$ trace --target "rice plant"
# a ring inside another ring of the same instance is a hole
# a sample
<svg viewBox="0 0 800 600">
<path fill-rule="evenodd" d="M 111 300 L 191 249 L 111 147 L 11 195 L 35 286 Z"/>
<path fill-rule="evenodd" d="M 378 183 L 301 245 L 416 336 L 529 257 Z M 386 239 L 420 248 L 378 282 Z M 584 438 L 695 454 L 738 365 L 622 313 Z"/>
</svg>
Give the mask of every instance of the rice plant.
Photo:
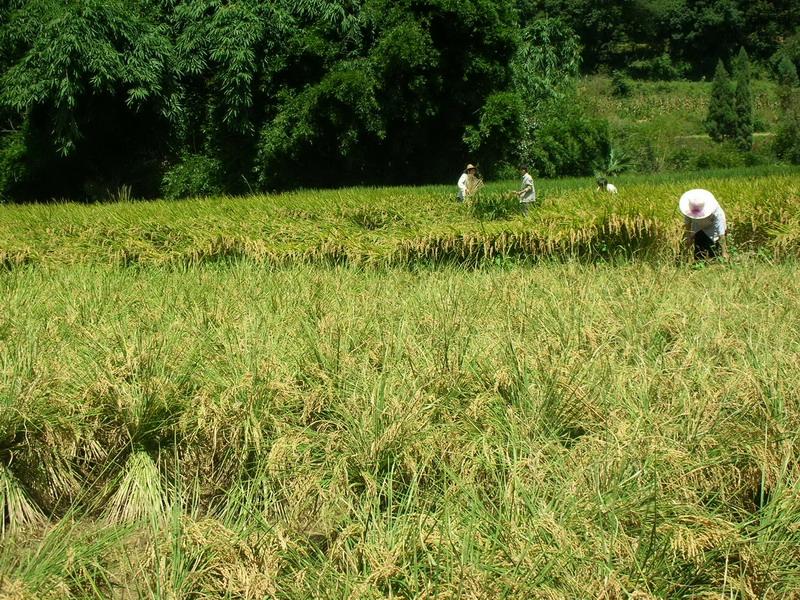
<svg viewBox="0 0 800 600">
<path fill-rule="evenodd" d="M 697 270 L 669 262 L 590 263 L 565 260 L 508 268 L 363 269 L 302 264 L 269 270 L 250 260 L 172 267 L 123 268 L 101 264 L 27 266 L 0 274 L 4 310 L 0 320 L 0 396 L 2 404 L 0 595 L 21 598 L 334 597 L 793 597 L 800 588 L 800 470 L 800 351 L 799 282 L 796 263 L 742 255 L 736 262 Z"/>
<path fill-rule="evenodd" d="M 0 206 L 0 265 L 6 270 L 28 265 L 100 264 L 122 266 L 178 266 L 246 260 L 269 266 L 306 264 L 384 267 L 446 262 L 473 266 L 508 258 L 525 261 L 579 257 L 590 260 L 619 255 L 673 260 L 680 255 L 681 223 L 676 207 L 677 199 L 685 189 L 704 186 L 715 193 L 726 210 L 731 226 L 731 243 L 745 253 L 761 252 L 778 259 L 797 256 L 797 202 L 800 192 L 796 168 L 772 168 L 644 178 L 633 176 L 617 179 L 621 192 L 613 198 L 594 194 L 595 183 L 590 178 L 559 181 L 536 181 L 537 190 L 544 199 L 523 219 L 514 200 L 503 200 L 501 194 L 517 182 L 487 183 L 475 203 L 455 203 L 450 188 L 355 188 L 331 191 L 296 192 L 272 196 L 201 199 L 178 202 L 122 202 L 100 205 Z"/>
<path fill-rule="evenodd" d="M 800 588 L 800 461 L 800 345 L 797 212 L 800 187 L 792 169 L 621 180 L 617 198 L 598 197 L 590 179 L 539 183 L 547 199 L 523 220 L 501 202 L 481 213 L 453 201 L 446 187 L 361 189 L 196 201 L 0 207 L 0 596 L 17 598 L 600 597 L 794 597 Z M 688 185 L 713 188 L 730 215 L 733 261 L 691 269 L 679 262 L 681 227 L 675 200 Z M 495 200 L 510 183 L 487 184 L 478 196 Z"/>
</svg>

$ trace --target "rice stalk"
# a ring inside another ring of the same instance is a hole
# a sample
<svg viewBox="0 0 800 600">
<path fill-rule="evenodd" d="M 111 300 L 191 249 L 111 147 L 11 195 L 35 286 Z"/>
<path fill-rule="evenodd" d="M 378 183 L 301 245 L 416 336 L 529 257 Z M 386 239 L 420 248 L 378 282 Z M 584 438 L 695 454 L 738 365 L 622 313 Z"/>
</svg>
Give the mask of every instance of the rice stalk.
<svg viewBox="0 0 800 600">
<path fill-rule="evenodd" d="M 35 528 L 44 524 L 46 520 L 39 508 L 33 503 L 28 494 L 11 471 L 5 465 L 0 465 L 0 533 L 4 537 L 9 534 L 28 528 Z"/>
<path fill-rule="evenodd" d="M 170 503 L 168 492 L 165 487 L 161 473 L 153 460 L 147 452 L 139 450 L 132 453 L 127 459 L 113 493 L 109 499 L 104 510 L 104 517 L 112 524 L 134 523 L 138 522 L 157 523 L 165 521 L 169 515 Z"/>
</svg>

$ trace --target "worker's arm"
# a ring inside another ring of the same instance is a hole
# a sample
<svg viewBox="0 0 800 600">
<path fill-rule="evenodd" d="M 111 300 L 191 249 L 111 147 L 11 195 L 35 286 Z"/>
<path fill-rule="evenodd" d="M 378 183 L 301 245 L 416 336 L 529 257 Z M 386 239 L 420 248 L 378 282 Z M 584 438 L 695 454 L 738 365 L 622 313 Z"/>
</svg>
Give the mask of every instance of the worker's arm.
<svg viewBox="0 0 800 600">
<path fill-rule="evenodd" d="M 685 249 L 689 251 L 690 260 L 694 257 L 693 246 L 694 238 L 692 230 L 691 222 L 687 219 L 685 219 L 684 224 L 684 243 Z"/>
<path fill-rule="evenodd" d="M 721 252 L 722 257 L 727 260 L 729 258 L 726 235 L 722 235 L 718 241 L 720 246 Z"/>
</svg>

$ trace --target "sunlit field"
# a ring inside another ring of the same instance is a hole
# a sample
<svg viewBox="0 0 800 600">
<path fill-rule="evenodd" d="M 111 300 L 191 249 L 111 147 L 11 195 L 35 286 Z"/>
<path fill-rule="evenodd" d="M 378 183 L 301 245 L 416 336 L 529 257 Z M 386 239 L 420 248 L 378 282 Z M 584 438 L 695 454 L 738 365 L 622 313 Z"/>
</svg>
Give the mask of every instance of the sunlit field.
<svg viewBox="0 0 800 600">
<path fill-rule="evenodd" d="M 531 217 L 488 218 L 474 207 L 454 204 L 445 188 L 364 190 L 184 202 L 0 207 L 5 267 L 0 276 L 0 598 L 797 598 L 800 591 L 800 284 L 797 267 L 799 180 L 791 172 L 708 179 L 734 223 L 731 261 L 691 266 L 680 261 L 676 197 L 688 182 L 629 180 L 614 199 L 566 182 L 544 186 L 544 204 Z M 417 246 L 445 244 L 461 239 L 446 257 Z M 319 256 L 325 241 L 340 248 L 338 261 Z M 237 252 L 199 255 L 214 244 Z M 496 196 L 511 183 L 488 187 Z"/>
<path fill-rule="evenodd" d="M 800 487 L 799 452 L 800 284 L 794 265 L 772 266 L 758 263 L 693 270 L 682 267 L 543 265 L 533 268 L 372 273 L 304 267 L 272 272 L 253 265 L 138 271 L 93 267 L 22 269 L 2 277 L 3 312 L 0 322 L 2 427 L 3 592 L 16 597 L 487 597 L 679 597 L 707 593 L 714 597 L 786 597 L 800 586 Z"/>
<path fill-rule="evenodd" d="M 745 251 L 759 250 L 775 257 L 797 256 L 800 245 L 800 172 L 795 168 L 757 168 L 719 173 L 620 178 L 618 196 L 599 194 L 592 179 L 542 181 L 537 185 L 541 204 L 523 219 L 516 201 L 502 194 L 520 185 L 515 181 L 486 185 L 478 207 L 455 203 L 455 187 L 391 188 L 353 188 L 323 192 L 307 191 L 268 196 L 202 199 L 178 202 L 130 202 L 92 205 L 61 204 L 0 207 L 0 266 L 11 268 L 26 264 L 187 265 L 243 259 L 262 265 L 343 264 L 362 266 L 403 266 L 446 262 L 471 266 L 508 258 L 534 260 L 550 257 L 605 258 L 619 254 L 674 259 L 679 254 L 682 222 L 677 212 L 677 197 L 694 186 L 712 189 L 729 215 L 731 244 Z"/>
</svg>

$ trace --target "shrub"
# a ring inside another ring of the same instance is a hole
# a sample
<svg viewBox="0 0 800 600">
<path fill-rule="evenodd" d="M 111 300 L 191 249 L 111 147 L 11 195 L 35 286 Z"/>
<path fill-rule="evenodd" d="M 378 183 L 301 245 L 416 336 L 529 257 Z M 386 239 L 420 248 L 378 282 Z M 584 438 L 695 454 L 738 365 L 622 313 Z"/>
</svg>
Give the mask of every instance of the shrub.
<svg viewBox="0 0 800 600">
<path fill-rule="evenodd" d="M 221 166 L 218 160 L 202 155 L 189 154 L 184 156 L 181 160 L 164 174 L 162 185 L 162 191 L 165 198 L 174 199 L 196 196 L 208 196 L 221 193 L 223 189 L 221 182 Z"/>
<path fill-rule="evenodd" d="M 610 177 L 617 176 L 630 168 L 631 164 L 630 159 L 626 152 L 618 148 L 610 147 L 607 155 L 598 160 L 595 165 L 595 177 Z"/>
<path fill-rule="evenodd" d="M 782 87 L 787 87 L 791 88 L 800 86 L 800 79 L 798 75 L 797 69 L 792 61 L 784 55 L 778 63 L 776 70 L 776 77 L 778 84 Z"/>
<path fill-rule="evenodd" d="M 785 39 L 779 48 L 772 56 L 770 60 L 771 67 L 778 73 L 781 62 L 786 61 L 790 62 L 796 69 L 800 67 L 800 29 L 797 29 L 795 33 Z"/>
<path fill-rule="evenodd" d="M 774 162 L 774 157 L 770 153 L 768 149 L 766 152 L 760 151 L 756 151 L 755 149 L 743 154 L 744 163 L 746 167 L 756 167 L 768 165 Z"/>
<path fill-rule="evenodd" d="M 592 173 L 594 166 L 608 154 L 610 149 L 610 137 L 608 123 L 603 120 L 589 117 L 576 105 L 562 107 L 563 112 L 549 113 L 536 135 L 535 144 L 529 160 L 523 160 L 534 165 L 540 173 L 548 177 L 568 175 L 587 175 Z"/>
<path fill-rule="evenodd" d="M 800 83 L 795 65 L 788 57 L 784 56 L 779 63 L 777 76 L 779 85 L 778 94 L 780 109 L 780 119 L 775 139 L 773 145 L 773 149 L 778 157 L 793 164 L 800 164 L 800 91 L 798 87 Z"/>
<path fill-rule="evenodd" d="M 503 181 L 510 180 L 517 180 L 520 178 L 519 173 L 519 165 L 508 163 L 510 162 L 500 162 L 494 170 L 496 178 Z M 531 174 L 535 179 L 538 175 L 535 170 L 531 170 Z"/>
<path fill-rule="evenodd" d="M 670 154 L 667 159 L 668 169 L 676 171 L 684 171 L 690 169 L 693 165 L 694 155 L 688 148 L 679 148 Z"/>
<path fill-rule="evenodd" d="M 777 132 L 773 145 L 773 150 L 778 157 L 787 162 L 800 165 L 800 111 L 793 111 L 784 116 Z"/>
<path fill-rule="evenodd" d="M 24 158 L 26 148 L 24 141 L 24 137 L 21 132 L 14 132 L 6 136 L 0 137 L 0 201 L 4 201 L 9 198 L 15 185 L 19 183 L 25 178 L 26 170 Z"/>
<path fill-rule="evenodd" d="M 708 149 L 698 153 L 694 160 L 694 167 L 697 169 L 705 169 L 728 168 L 741 167 L 745 165 L 745 156 L 733 142 L 729 141 L 714 145 Z"/>
<path fill-rule="evenodd" d="M 615 70 L 612 74 L 611 78 L 612 94 L 613 96 L 623 98 L 631 95 L 633 88 L 633 82 L 623 71 Z"/>
<path fill-rule="evenodd" d="M 631 62 L 628 68 L 630 73 L 637 78 L 656 80 L 671 80 L 678 79 L 684 75 L 689 69 L 688 65 L 680 62 L 674 63 L 668 53 L 648 59 L 637 60 Z"/>
</svg>

